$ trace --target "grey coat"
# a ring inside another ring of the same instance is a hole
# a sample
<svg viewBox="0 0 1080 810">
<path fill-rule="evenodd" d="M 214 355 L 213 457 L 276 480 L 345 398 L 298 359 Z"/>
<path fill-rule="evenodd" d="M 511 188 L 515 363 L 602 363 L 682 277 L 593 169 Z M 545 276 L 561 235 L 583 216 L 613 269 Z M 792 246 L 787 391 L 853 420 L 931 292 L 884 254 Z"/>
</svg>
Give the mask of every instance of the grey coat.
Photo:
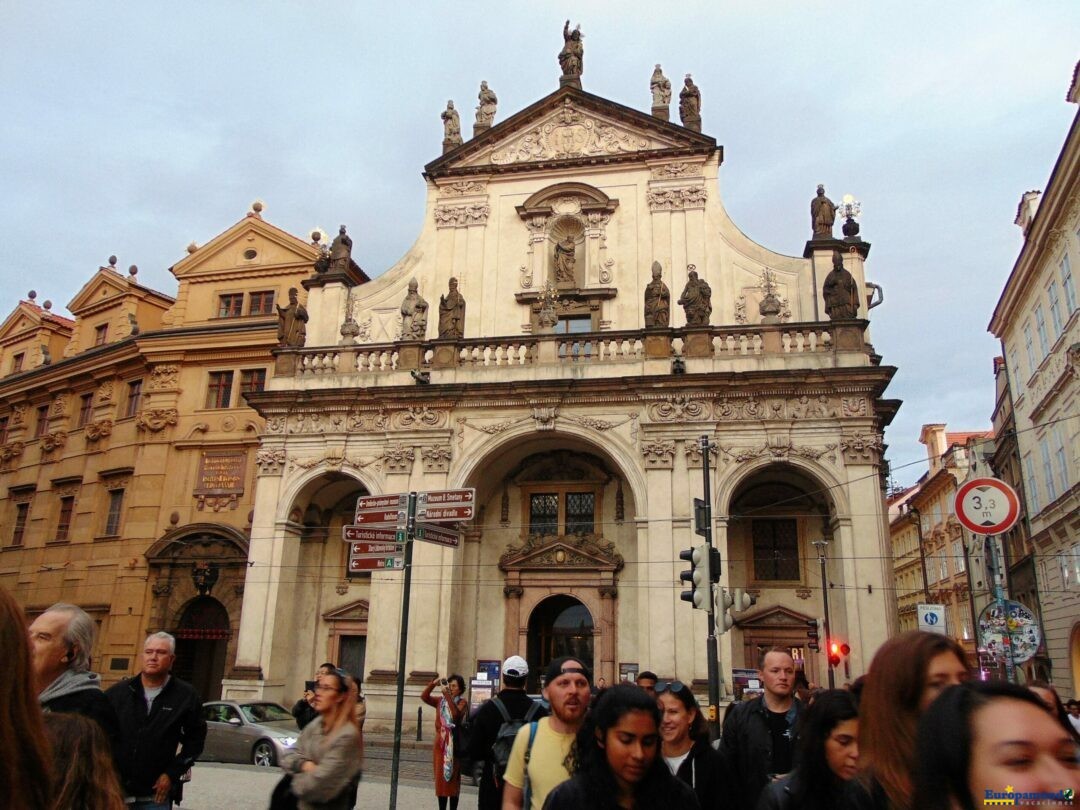
<svg viewBox="0 0 1080 810">
<path fill-rule="evenodd" d="M 358 733 L 353 725 L 346 723 L 329 735 L 324 734 L 321 715 L 304 728 L 294 748 L 283 756 L 280 767 L 293 775 L 291 790 L 297 797 L 300 810 L 350 810 L 350 783 L 361 772 L 362 764 Z M 317 770 L 301 773 L 303 762 L 316 762 Z"/>
</svg>

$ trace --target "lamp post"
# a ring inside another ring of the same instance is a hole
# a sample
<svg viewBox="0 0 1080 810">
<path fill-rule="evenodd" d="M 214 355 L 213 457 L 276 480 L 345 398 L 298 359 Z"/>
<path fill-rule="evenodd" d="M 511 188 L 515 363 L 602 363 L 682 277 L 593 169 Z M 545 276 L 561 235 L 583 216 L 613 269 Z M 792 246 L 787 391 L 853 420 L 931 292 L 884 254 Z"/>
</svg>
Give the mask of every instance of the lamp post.
<svg viewBox="0 0 1080 810">
<path fill-rule="evenodd" d="M 828 543 L 825 539 L 814 540 L 812 544 L 817 548 L 821 574 L 824 618 L 824 626 L 826 638 L 826 650 L 828 650 L 832 640 L 828 603 L 828 590 L 826 570 L 826 558 L 825 553 Z M 826 657 L 828 681 L 830 690 L 836 687 L 833 668 L 828 662 L 828 657 Z"/>
<path fill-rule="evenodd" d="M 862 241 L 859 235 L 860 227 L 857 220 L 861 213 L 861 203 L 854 198 L 852 194 L 845 194 L 842 199 L 841 205 L 838 207 L 840 215 L 845 219 L 842 230 L 846 241 L 857 242 Z"/>
</svg>

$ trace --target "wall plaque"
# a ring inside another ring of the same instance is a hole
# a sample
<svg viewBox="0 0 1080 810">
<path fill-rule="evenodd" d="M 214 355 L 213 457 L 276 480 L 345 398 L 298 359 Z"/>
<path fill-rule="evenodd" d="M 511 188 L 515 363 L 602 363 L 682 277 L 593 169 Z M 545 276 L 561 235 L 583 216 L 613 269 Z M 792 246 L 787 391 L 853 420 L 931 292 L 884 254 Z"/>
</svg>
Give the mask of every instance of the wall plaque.
<svg viewBox="0 0 1080 810">
<path fill-rule="evenodd" d="M 243 494 L 247 464 L 247 452 L 238 452 L 204 451 L 201 457 L 196 486 L 193 492 L 200 510 L 208 507 L 218 512 L 226 506 L 231 509 L 237 508 L 238 497 Z"/>
</svg>

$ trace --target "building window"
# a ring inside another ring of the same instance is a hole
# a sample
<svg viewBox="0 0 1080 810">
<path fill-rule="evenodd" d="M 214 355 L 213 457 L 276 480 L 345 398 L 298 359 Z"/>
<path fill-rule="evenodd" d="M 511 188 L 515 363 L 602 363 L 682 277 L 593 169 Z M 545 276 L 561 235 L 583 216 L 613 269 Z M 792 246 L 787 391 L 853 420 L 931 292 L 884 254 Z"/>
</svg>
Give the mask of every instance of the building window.
<svg viewBox="0 0 1080 810">
<path fill-rule="evenodd" d="M 582 334 L 592 333 L 592 318 L 588 315 L 582 316 L 561 316 L 555 328 L 555 334 L 577 335 Z M 580 341 L 567 346 L 564 342 L 560 347 L 560 357 L 566 357 L 568 353 L 572 358 L 587 358 L 593 353 L 593 346 L 591 341 Z"/>
<path fill-rule="evenodd" d="M 18 353 L 13 356 L 12 363 L 12 373 L 20 372 L 23 368 L 25 353 Z"/>
<path fill-rule="evenodd" d="M 1059 556 L 1059 561 L 1061 566 L 1062 580 L 1064 590 L 1080 590 L 1080 543 L 1069 549 L 1062 552 Z"/>
<path fill-rule="evenodd" d="M 1063 492 L 1069 489 L 1068 461 L 1065 448 L 1064 435 L 1060 424 L 1055 426 L 1054 431 L 1054 436 L 1056 448 L 1054 453 L 1057 469 L 1060 479 L 1060 485 Z"/>
<path fill-rule="evenodd" d="M 1071 265 L 1068 254 L 1065 254 L 1060 264 L 1060 269 L 1065 300 L 1066 314 L 1071 316 L 1077 307 L 1076 295 Z M 1078 232 L 1078 239 L 1080 239 L 1080 232 Z"/>
<path fill-rule="evenodd" d="M 797 580 L 801 579 L 797 531 L 797 521 L 793 519 L 752 520 L 752 529 L 754 576 L 755 580 Z"/>
<path fill-rule="evenodd" d="M 220 372 L 210 372 L 205 408 L 230 408 L 233 371 L 222 371 Z"/>
<path fill-rule="evenodd" d="M 529 535 L 556 535 L 589 534 L 596 533 L 596 517 L 597 491 L 590 488 L 575 487 L 553 491 L 529 493 Z"/>
<path fill-rule="evenodd" d="M 108 324 L 101 324 L 95 327 L 95 333 L 94 346 L 100 346 L 106 343 L 108 331 Z"/>
<path fill-rule="evenodd" d="M 1022 375 L 1018 360 L 1018 356 L 1015 350 L 1009 352 L 1009 365 L 1008 369 L 1009 375 L 1009 382 L 1012 387 L 1018 384 Z"/>
<path fill-rule="evenodd" d="M 93 394 L 85 394 L 80 397 L 80 407 L 78 421 L 78 427 L 84 426 L 91 421 L 93 414 Z"/>
<path fill-rule="evenodd" d="M 233 294 L 224 294 L 219 297 L 219 303 L 218 318 L 229 318 L 240 317 L 242 314 L 243 303 L 244 297 L 242 293 L 237 293 Z"/>
<path fill-rule="evenodd" d="M 595 494 L 591 492 L 583 492 L 579 493 L 566 493 L 566 534 L 590 534 L 594 533 Z"/>
<path fill-rule="evenodd" d="M 1045 317 L 1041 303 L 1035 307 L 1034 313 L 1036 325 L 1036 328 L 1043 359 L 1049 354 L 1050 349 L 1050 345 L 1046 328 Z"/>
<path fill-rule="evenodd" d="M 1025 346 L 1029 367 L 1029 374 L 1033 374 L 1038 366 L 1034 352 L 1032 335 L 1030 323 L 1025 323 L 1023 331 L 1024 335 Z"/>
<path fill-rule="evenodd" d="M 1037 514 L 1040 510 L 1039 492 L 1033 464 L 1029 453 L 1023 457 L 1022 465 L 1027 484 L 1027 492 L 1025 493 L 1030 506 L 1030 514 Z"/>
<path fill-rule="evenodd" d="M 22 546 L 23 544 L 30 506 L 28 502 L 16 503 L 16 511 L 11 542 L 11 546 Z"/>
<path fill-rule="evenodd" d="M 104 536 L 115 536 L 120 533 L 120 529 L 124 495 L 124 489 L 113 489 L 108 491 L 108 508 L 105 525 Z"/>
<path fill-rule="evenodd" d="M 245 394 L 263 391 L 265 389 L 266 377 L 266 369 L 249 369 L 241 371 L 241 386 L 240 390 L 241 394 Z"/>
<path fill-rule="evenodd" d="M 1058 288 L 1056 280 L 1051 280 L 1050 284 L 1047 291 L 1052 325 L 1054 330 L 1055 341 L 1061 335 L 1064 325 L 1061 310 Z"/>
<path fill-rule="evenodd" d="M 954 568 L 957 573 L 964 573 L 966 570 L 963 543 L 962 541 L 954 541 L 952 546 L 953 550 Z"/>
<path fill-rule="evenodd" d="M 1042 461 L 1043 473 L 1046 484 L 1048 502 L 1053 502 L 1057 497 L 1057 488 L 1054 477 L 1054 473 L 1051 461 L 1048 439 L 1044 436 L 1038 440 Z"/>
<path fill-rule="evenodd" d="M 125 413 L 125 417 L 134 417 L 138 412 L 141 405 L 141 398 L 142 380 L 135 380 L 128 383 Z"/>
<path fill-rule="evenodd" d="M 56 541 L 67 541 L 69 537 L 74 509 L 75 500 L 75 496 L 65 496 L 60 498 L 60 509 L 55 538 Z"/>
<path fill-rule="evenodd" d="M 35 431 L 35 438 L 39 438 L 47 433 L 48 427 L 48 423 L 49 405 L 44 405 L 37 408 L 37 417 Z"/>
<path fill-rule="evenodd" d="M 549 535 L 558 533 L 559 495 L 554 493 L 534 493 L 530 497 L 529 535 Z"/>
<path fill-rule="evenodd" d="M 273 314 L 274 310 L 275 291 L 259 291 L 250 293 L 249 315 L 268 315 Z"/>
<path fill-rule="evenodd" d="M 949 576 L 948 558 L 944 549 L 942 549 L 939 556 L 940 575 L 938 580 L 946 580 Z"/>
<path fill-rule="evenodd" d="M 6 443 L 8 434 L 9 418 L 8 416 L 0 417 L 0 444 Z"/>
</svg>

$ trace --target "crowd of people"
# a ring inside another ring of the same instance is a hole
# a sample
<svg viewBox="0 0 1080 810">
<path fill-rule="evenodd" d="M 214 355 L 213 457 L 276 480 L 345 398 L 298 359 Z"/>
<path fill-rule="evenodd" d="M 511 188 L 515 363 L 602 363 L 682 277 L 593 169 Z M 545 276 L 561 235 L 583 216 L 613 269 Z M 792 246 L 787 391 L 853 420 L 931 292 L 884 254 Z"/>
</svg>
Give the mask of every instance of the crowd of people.
<svg viewBox="0 0 1080 810">
<path fill-rule="evenodd" d="M 798 672 L 788 650 L 765 649 L 758 663 L 761 694 L 729 706 L 718 738 L 710 741 L 704 715 L 689 685 L 642 671 L 634 683 L 594 684 L 588 664 L 574 657 L 555 658 L 542 672 L 542 702 L 525 693 L 529 664 L 517 654 L 503 661 L 500 692 L 469 716 L 462 677 L 433 678 L 420 697 L 436 710 L 433 768 L 439 810 L 458 806 L 463 762 L 483 762 L 479 785 L 479 810 L 694 809 L 705 810 L 973 810 L 988 803 L 1018 806 L 1072 806 L 1080 786 L 1080 703 L 1062 702 L 1050 684 L 1017 685 L 972 679 L 962 647 L 946 636 L 913 631 L 890 640 L 878 650 L 866 675 L 844 690 L 797 689 Z M 203 747 L 207 730 L 197 692 L 172 674 L 176 641 L 167 633 L 152 633 L 143 645 L 140 673 L 105 690 L 89 666 L 96 628 L 90 616 L 74 605 L 55 604 L 29 624 L 10 594 L 0 587 L 0 747 L 0 807 L 15 810 L 167 810 L 182 794 L 184 780 Z M 301 735 L 279 762 L 283 775 L 269 799 L 271 810 L 351 810 L 362 774 L 364 704 L 357 680 L 329 662 L 322 666 L 293 710 Z"/>
</svg>

